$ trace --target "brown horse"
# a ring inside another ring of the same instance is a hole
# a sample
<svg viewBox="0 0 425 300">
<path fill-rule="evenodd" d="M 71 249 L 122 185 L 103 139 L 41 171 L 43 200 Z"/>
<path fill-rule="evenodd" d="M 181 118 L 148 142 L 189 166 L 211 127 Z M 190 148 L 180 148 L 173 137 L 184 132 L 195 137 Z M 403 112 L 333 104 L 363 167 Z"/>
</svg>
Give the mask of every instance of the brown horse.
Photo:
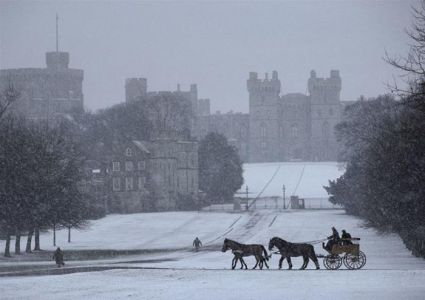
<svg viewBox="0 0 425 300">
<path fill-rule="evenodd" d="M 281 255 L 279 262 L 279 269 L 281 269 L 283 261 L 286 257 L 289 265 L 289 269 L 292 269 L 291 257 L 295 257 L 302 256 L 304 261 L 302 266 L 300 269 L 304 270 L 308 266 L 309 258 L 316 264 L 316 269 L 320 269 L 316 254 L 315 253 L 314 248 L 311 244 L 301 243 L 291 243 L 284 240 L 278 237 L 273 237 L 269 242 L 269 250 L 271 251 L 274 246 L 278 248 Z"/>
<path fill-rule="evenodd" d="M 256 263 L 253 269 L 254 269 L 258 266 L 262 269 L 264 263 L 268 269 L 269 268 L 267 264 L 268 256 L 266 249 L 263 245 L 255 244 L 242 244 L 232 240 L 226 238 L 223 243 L 222 252 L 226 252 L 230 248 L 234 254 L 237 253 L 238 257 L 235 254 L 235 258 L 241 257 L 240 258 L 247 256 L 254 256 L 256 259 Z M 234 265 L 236 265 L 237 260 L 236 260 Z M 264 252 L 265 257 L 262 256 Z M 232 268 L 234 268 L 233 263 L 232 264 Z"/>
</svg>

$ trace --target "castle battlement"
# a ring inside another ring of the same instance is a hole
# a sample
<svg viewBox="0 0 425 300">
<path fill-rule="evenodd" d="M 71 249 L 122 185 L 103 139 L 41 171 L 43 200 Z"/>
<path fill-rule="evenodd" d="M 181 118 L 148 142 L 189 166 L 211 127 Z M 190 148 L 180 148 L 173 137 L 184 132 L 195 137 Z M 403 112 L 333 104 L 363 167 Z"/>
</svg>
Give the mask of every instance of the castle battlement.
<svg viewBox="0 0 425 300">
<path fill-rule="evenodd" d="M 125 81 L 125 86 L 126 102 L 131 102 L 137 100 L 141 97 L 146 95 L 147 93 L 147 79 L 145 78 L 127 78 Z"/>
<path fill-rule="evenodd" d="M 326 102 L 340 102 L 340 93 L 342 85 L 341 82 L 341 78 L 339 74 L 339 70 L 330 70 L 330 77 L 326 78 L 317 78 L 316 73 L 313 69 L 310 74 L 310 78 L 308 80 L 308 90 L 310 94 L 313 103 Z"/>
<path fill-rule="evenodd" d="M 268 73 L 265 74 L 265 78 L 263 79 L 259 79 L 258 76 L 257 72 L 250 72 L 249 74 L 249 78 L 247 81 L 247 86 L 248 90 L 250 93 L 255 92 L 270 92 L 279 94 L 280 93 L 281 83 L 279 79 L 278 80 L 278 75 L 277 71 L 273 71 L 272 74 L 272 78 L 270 79 L 269 80 Z"/>
<path fill-rule="evenodd" d="M 339 74 L 339 70 L 331 70 L 330 73 L 330 77 L 326 78 L 320 78 L 316 76 L 316 73 L 313 69 L 310 74 L 310 77 L 308 81 L 308 89 L 311 95 L 316 89 L 333 89 L 339 92 L 341 89 L 341 78 Z"/>
</svg>

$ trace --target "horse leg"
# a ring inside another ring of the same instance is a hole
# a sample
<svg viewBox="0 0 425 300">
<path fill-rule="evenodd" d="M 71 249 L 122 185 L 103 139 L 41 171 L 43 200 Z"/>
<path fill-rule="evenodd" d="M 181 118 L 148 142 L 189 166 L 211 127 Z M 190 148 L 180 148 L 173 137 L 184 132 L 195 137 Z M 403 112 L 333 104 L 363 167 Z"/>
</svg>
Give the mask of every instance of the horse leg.
<svg viewBox="0 0 425 300">
<path fill-rule="evenodd" d="M 259 263 L 259 267 L 261 271 L 263 267 L 263 262 L 262 255 L 258 255 L 257 257 L 256 255 L 256 259 L 258 259 Z"/>
<path fill-rule="evenodd" d="M 264 259 L 264 263 L 267 268 L 268 270 L 269 268 L 269 267 L 267 263 L 266 259 Z"/>
<path fill-rule="evenodd" d="M 245 271 L 247 269 L 247 265 L 241 257 L 241 266 L 242 264 L 241 268 L 242 270 L 243 266 L 245 266 Z"/>
<path fill-rule="evenodd" d="M 235 255 L 234 258 L 232 260 L 232 270 L 235 269 L 237 262 L 237 258 Z"/>
<path fill-rule="evenodd" d="M 279 261 L 279 269 L 283 268 L 282 267 L 283 260 L 286 258 L 283 256 L 282 255 Z"/>
<path fill-rule="evenodd" d="M 316 267 L 316 269 L 320 269 L 320 268 L 317 257 L 314 251 L 314 248 L 313 248 L 311 253 L 309 253 L 309 256 L 310 258 L 314 263 Z"/>
<path fill-rule="evenodd" d="M 292 270 L 292 264 L 290 256 L 287 256 L 286 258 L 288 262 L 289 266 L 289 268 L 287 269 Z"/>
<path fill-rule="evenodd" d="M 241 269 L 243 269 L 244 263 L 244 261 L 242 257 L 240 257 L 239 260 L 241 264 L 240 270 Z"/>
<path fill-rule="evenodd" d="M 304 270 L 306 267 L 308 263 L 308 257 L 304 255 L 303 256 L 303 264 L 300 269 L 300 270 Z"/>
<path fill-rule="evenodd" d="M 258 257 L 256 256 L 255 255 L 256 260 L 256 264 L 255 265 L 252 269 L 256 269 L 256 268 L 259 263 Z"/>
</svg>

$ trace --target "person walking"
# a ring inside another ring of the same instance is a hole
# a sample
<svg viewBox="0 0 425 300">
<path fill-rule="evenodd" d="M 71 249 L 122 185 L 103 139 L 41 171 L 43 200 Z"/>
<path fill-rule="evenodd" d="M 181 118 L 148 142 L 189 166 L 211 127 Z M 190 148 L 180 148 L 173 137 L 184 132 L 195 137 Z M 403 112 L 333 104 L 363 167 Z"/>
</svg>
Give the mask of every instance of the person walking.
<svg viewBox="0 0 425 300">
<path fill-rule="evenodd" d="M 65 265 L 64 260 L 64 256 L 62 251 L 59 246 L 54 253 L 53 255 L 53 259 L 54 259 L 58 267 L 60 268 L 60 267 Z"/>
<path fill-rule="evenodd" d="M 198 252 L 199 248 L 202 247 L 202 243 L 197 236 L 193 242 L 193 246 L 195 247 L 195 251 Z"/>
</svg>

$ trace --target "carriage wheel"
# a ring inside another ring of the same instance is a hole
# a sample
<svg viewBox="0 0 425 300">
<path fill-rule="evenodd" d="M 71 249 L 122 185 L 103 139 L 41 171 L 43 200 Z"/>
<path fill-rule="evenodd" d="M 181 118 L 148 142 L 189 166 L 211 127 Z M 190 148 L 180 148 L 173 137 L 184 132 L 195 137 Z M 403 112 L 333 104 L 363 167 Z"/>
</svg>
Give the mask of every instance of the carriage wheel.
<svg viewBox="0 0 425 300">
<path fill-rule="evenodd" d="M 326 257 L 325 255 L 323 262 L 326 269 L 332 270 L 336 270 L 340 268 L 342 264 L 342 258 L 338 255 L 327 255 Z"/>
<path fill-rule="evenodd" d="M 343 261 L 345 266 L 349 269 L 354 270 L 356 270 L 362 268 L 366 263 L 366 255 L 361 251 L 360 250 L 358 255 L 356 255 L 347 253 L 344 257 Z"/>
</svg>

